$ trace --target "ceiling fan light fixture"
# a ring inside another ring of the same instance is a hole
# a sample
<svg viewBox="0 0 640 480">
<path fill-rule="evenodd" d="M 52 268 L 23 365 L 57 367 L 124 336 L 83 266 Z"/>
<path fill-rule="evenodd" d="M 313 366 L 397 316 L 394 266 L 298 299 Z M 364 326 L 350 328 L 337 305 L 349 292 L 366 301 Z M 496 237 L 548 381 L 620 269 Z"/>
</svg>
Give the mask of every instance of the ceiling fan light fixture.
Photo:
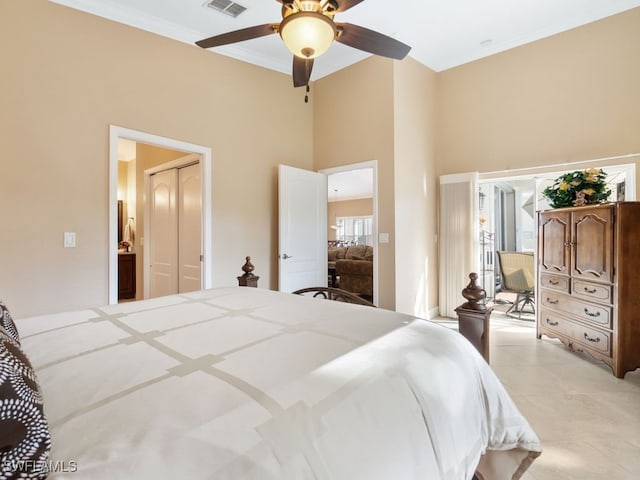
<svg viewBox="0 0 640 480">
<path fill-rule="evenodd" d="M 319 56 L 326 52 L 335 38 L 336 33 L 336 29 L 335 25 L 331 19 L 320 13 L 314 12 L 299 12 L 290 15 L 285 18 L 280 25 L 279 32 L 282 39 L 289 50 L 298 57 L 311 59 Z"/>
</svg>

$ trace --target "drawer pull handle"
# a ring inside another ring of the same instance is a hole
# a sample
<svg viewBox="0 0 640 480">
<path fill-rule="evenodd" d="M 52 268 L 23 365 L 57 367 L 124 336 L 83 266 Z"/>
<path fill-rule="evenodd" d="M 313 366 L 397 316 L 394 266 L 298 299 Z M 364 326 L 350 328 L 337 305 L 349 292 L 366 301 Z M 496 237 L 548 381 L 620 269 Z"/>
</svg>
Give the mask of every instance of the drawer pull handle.
<svg viewBox="0 0 640 480">
<path fill-rule="evenodd" d="M 601 313 L 600 311 L 594 312 L 596 313 L 588 312 L 590 311 L 586 308 L 585 307 L 584 312 L 585 314 L 590 317 L 599 317 Z"/>
<path fill-rule="evenodd" d="M 587 341 L 595 343 L 599 343 L 600 341 L 600 337 L 594 337 L 596 338 L 590 337 L 585 331 L 584 336 L 584 337 Z"/>
<path fill-rule="evenodd" d="M 558 322 L 553 322 L 549 320 L 551 319 L 546 318 L 546 322 L 550 325 L 552 326 L 556 326 L 560 323 Z"/>
<path fill-rule="evenodd" d="M 555 299 L 557 300 L 552 300 L 548 297 L 547 296 L 546 300 L 548 304 L 550 304 L 555 305 L 559 303 L 559 300 Z"/>
<path fill-rule="evenodd" d="M 559 285 L 559 281 L 549 280 L 549 284 L 554 285 L 552 286 L 556 286 Z"/>
<path fill-rule="evenodd" d="M 597 292 L 597 289 L 590 289 L 586 287 L 584 287 L 584 291 L 587 293 L 592 294 Z"/>
</svg>

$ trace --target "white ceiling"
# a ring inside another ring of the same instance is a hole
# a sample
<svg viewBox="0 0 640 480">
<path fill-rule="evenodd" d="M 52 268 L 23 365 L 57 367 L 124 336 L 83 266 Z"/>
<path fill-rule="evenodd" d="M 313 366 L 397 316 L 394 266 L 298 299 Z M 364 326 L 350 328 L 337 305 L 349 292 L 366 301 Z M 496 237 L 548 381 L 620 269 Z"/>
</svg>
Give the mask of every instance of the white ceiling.
<svg viewBox="0 0 640 480">
<path fill-rule="evenodd" d="M 360 168 L 348 171 L 333 173 L 327 176 L 328 192 L 328 202 L 368 198 L 373 196 L 373 168 Z"/>
<path fill-rule="evenodd" d="M 532 0 L 526 1 L 504 0 L 409 0 L 366 0 L 347 11 L 336 15 L 336 21 L 354 23 L 396 38 L 413 47 L 409 55 L 437 72 L 478 59 L 639 6 L 640 0 Z M 204 6 L 206 0 L 49 0 L 54 2 L 191 44 L 200 39 L 246 27 L 268 23 L 278 23 L 281 19 L 281 4 L 274 0 L 234 0 L 248 9 L 235 19 Z M 217 48 L 216 52 L 284 73 L 290 73 L 292 61 L 290 54 L 277 34 L 236 44 Z M 335 42 L 327 53 L 315 61 L 312 80 L 318 79 L 366 58 L 368 54 Z"/>
</svg>

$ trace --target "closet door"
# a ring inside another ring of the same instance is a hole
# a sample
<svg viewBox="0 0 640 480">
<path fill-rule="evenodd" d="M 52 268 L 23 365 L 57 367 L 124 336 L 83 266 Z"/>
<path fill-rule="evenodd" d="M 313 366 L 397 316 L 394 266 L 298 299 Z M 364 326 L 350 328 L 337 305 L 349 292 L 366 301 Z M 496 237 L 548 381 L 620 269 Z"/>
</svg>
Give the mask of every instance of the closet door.
<svg viewBox="0 0 640 480">
<path fill-rule="evenodd" d="M 201 279 L 202 275 L 201 270 L 202 235 L 201 228 L 202 223 L 201 212 L 201 182 L 200 163 L 178 169 L 178 292 L 181 293 L 200 290 L 202 283 Z"/>
<path fill-rule="evenodd" d="M 151 298 L 177 293 L 178 283 L 178 236 L 177 225 L 178 215 L 176 201 L 176 192 L 178 172 L 175 168 L 153 174 L 150 179 L 151 183 L 150 214 L 149 224 L 150 228 L 149 237 L 150 278 L 149 293 Z"/>
</svg>

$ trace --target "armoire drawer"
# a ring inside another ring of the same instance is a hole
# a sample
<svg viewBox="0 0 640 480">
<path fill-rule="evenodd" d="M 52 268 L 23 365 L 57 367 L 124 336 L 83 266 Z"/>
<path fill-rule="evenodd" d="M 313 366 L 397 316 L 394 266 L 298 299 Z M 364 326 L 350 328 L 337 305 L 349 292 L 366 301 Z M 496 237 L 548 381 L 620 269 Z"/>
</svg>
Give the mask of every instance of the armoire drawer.
<svg viewBox="0 0 640 480">
<path fill-rule="evenodd" d="M 555 331 L 590 349 L 611 357 L 611 333 L 588 327 L 554 312 L 544 309 L 540 309 L 540 321 L 542 326 Z"/>
<path fill-rule="evenodd" d="M 541 291 L 540 305 L 550 309 L 568 313 L 573 315 L 585 321 L 593 323 L 606 328 L 611 328 L 612 320 L 612 306 L 606 306 L 596 305 L 568 295 L 546 291 Z"/>
<path fill-rule="evenodd" d="M 557 275 L 547 274 L 540 274 L 540 287 L 567 293 L 569 292 L 569 277 Z"/>
<path fill-rule="evenodd" d="M 612 303 L 612 286 L 606 285 L 596 284 L 582 280 L 576 279 L 572 279 L 572 295 L 588 299 L 599 302 Z"/>
</svg>

